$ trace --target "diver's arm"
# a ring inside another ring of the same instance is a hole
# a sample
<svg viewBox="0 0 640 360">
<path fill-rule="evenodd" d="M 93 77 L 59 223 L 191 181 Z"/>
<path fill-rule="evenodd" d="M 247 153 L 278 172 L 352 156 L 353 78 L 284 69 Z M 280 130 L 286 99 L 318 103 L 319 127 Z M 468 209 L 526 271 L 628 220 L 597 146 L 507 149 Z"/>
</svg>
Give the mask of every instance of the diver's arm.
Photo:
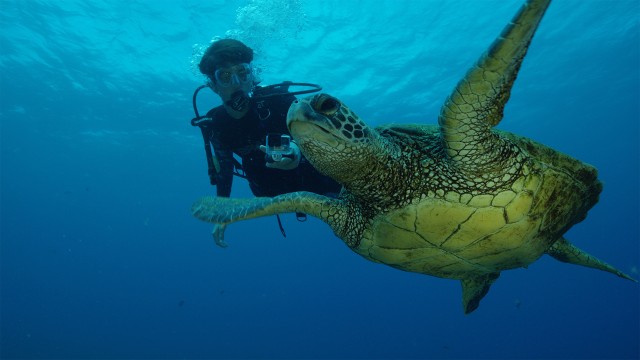
<svg viewBox="0 0 640 360">
<path fill-rule="evenodd" d="M 230 161 L 226 161 L 219 157 L 220 165 L 220 172 L 216 175 L 217 183 L 217 196 L 224 197 L 229 197 L 231 193 L 232 184 L 233 178 L 233 163 Z"/>
<path fill-rule="evenodd" d="M 233 179 L 233 154 L 231 150 L 224 147 L 219 139 L 215 135 L 211 135 L 211 141 L 219 166 L 219 171 L 216 175 L 217 196 L 224 197 L 230 197 Z"/>
</svg>

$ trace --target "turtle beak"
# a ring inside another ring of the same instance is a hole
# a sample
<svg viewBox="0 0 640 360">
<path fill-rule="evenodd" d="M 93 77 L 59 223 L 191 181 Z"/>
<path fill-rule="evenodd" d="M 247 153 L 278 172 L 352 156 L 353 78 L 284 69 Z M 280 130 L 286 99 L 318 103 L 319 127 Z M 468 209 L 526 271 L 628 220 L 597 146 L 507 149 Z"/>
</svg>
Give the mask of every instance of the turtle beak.
<svg viewBox="0 0 640 360">
<path fill-rule="evenodd" d="M 314 140 L 332 144 L 336 143 L 336 138 L 330 130 L 332 126 L 327 122 L 329 121 L 325 113 L 331 111 L 331 103 L 326 99 L 319 99 L 319 95 L 312 98 L 294 101 L 290 107 L 287 116 L 287 126 L 290 132 L 297 141 L 301 141 L 313 139 Z M 318 112 L 316 108 L 322 109 Z"/>
<path fill-rule="evenodd" d="M 341 103 L 335 98 L 326 94 L 320 94 L 315 96 L 301 100 L 297 100 L 293 102 L 289 109 L 287 117 L 287 126 L 290 127 L 293 122 L 300 121 L 314 124 L 327 133 L 331 133 L 334 128 L 340 128 L 340 126 L 331 126 L 332 117 L 341 109 Z"/>
<path fill-rule="evenodd" d="M 318 128 L 326 133 L 330 133 L 326 128 L 326 118 L 323 113 L 315 110 L 314 104 L 319 104 L 315 97 L 310 100 L 297 100 L 292 103 L 288 111 L 287 118 L 287 126 L 294 137 L 296 136 L 309 135 L 313 127 Z M 303 123 L 309 125 L 315 125 L 313 126 L 295 126 L 299 123 Z M 297 135 L 294 131 L 294 127 L 299 129 Z"/>
<path fill-rule="evenodd" d="M 311 109 L 309 105 L 305 103 L 303 103 L 299 100 L 295 100 L 291 105 L 288 111 L 287 116 L 287 126 L 291 131 L 291 124 L 297 121 L 304 121 L 307 117 L 312 115 L 311 113 Z"/>
</svg>

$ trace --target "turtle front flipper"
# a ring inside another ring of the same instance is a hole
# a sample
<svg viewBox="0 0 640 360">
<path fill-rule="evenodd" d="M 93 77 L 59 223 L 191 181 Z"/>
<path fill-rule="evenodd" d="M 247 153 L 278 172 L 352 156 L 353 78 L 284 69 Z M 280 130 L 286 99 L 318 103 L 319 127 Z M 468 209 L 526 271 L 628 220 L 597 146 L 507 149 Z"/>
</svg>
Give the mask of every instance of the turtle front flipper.
<svg viewBox="0 0 640 360">
<path fill-rule="evenodd" d="M 195 202 L 192 206 L 192 214 L 197 218 L 203 221 L 215 224 L 213 235 L 217 245 L 226 246 L 224 242 L 224 231 L 228 224 L 243 220 L 282 213 L 295 212 L 305 213 L 318 218 L 326 222 L 335 230 L 342 227 L 343 217 L 340 212 L 345 211 L 340 200 L 335 199 L 309 192 L 294 192 L 270 198 L 264 197 L 245 199 L 218 197 L 204 197 Z"/>
<path fill-rule="evenodd" d="M 439 117 L 439 122 L 446 150 L 450 158 L 456 163 L 463 165 L 478 163 L 478 159 L 486 156 L 488 160 L 497 157 L 504 150 L 495 144 L 496 135 L 491 132 L 491 128 L 499 123 L 503 116 L 503 110 L 509 98 L 511 89 L 533 36 L 551 0 L 530 0 L 521 8 L 512 21 L 503 30 L 499 37 L 460 82 L 444 104 Z"/>
<path fill-rule="evenodd" d="M 602 261 L 582 250 L 578 248 L 567 240 L 562 238 L 549 247 L 546 253 L 556 259 L 562 262 L 588 267 L 612 273 L 622 278 L 637 282 L 637 280 L 612 266 Z"/>
</svg>

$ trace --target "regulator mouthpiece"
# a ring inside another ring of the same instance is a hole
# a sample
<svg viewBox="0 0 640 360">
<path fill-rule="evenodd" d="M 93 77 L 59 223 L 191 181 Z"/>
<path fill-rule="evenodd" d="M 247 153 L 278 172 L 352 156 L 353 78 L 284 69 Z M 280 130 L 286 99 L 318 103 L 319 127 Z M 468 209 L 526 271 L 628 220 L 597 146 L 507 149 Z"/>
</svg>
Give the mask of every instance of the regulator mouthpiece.
<svg viewBox="0 0 640 360">
<path fill-rule="evenodd" d="M 251 97 L 246 93 L 241 90 L 239 90 L 233 93 L 230 100 L 226 102 L 226 105 L 230 107 L 234 110 L 240 112 L 245 110 L 249 104 Z"/>
</svg>

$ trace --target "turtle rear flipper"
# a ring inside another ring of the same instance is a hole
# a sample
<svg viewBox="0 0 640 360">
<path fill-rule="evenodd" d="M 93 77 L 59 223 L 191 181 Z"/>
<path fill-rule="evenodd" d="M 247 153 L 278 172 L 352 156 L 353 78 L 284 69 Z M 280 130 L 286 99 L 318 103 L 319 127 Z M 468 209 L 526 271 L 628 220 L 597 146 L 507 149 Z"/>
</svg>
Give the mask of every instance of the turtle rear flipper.
<svg viewBox="0 0 640 360">
<path fill-rule="evenodd" d="M 488 292 L 491 286 L 500 275 L 500 273 L 492 273 L 488 274 L 461 280 L 463 301 L 463 309 L 465 314 L 468 314 L 478 308 L 480 301 Z"/>
<path fill-rule="evenodd" d="M 592 268 L 612 273 L 622 278 L 637 282 L 639 281 L 601 260 L 576 247 L 564 238 L 561 238 L 547 249 L 546 253 L 559 261 Z"/>
</svg>

